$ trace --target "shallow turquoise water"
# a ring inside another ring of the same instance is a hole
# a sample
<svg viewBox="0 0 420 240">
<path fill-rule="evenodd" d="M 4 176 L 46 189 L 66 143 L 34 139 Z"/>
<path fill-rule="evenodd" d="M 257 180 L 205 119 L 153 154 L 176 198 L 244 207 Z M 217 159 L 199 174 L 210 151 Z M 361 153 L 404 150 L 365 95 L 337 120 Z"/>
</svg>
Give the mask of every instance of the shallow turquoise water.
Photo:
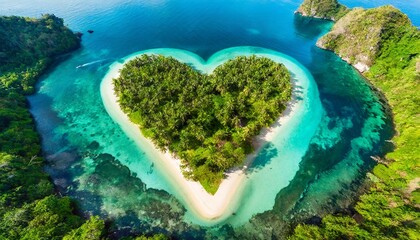
<svg viewBox="0 0 420 240">
<path fill-rule="evenodd" d="M 0 0 L 0 14 L 14 14 L 36 16 L 50 11 L 65 19 L 71 28 L 85 32 L 92 28 L 95 33 L 83 35 L 83 47 L 68 57 L 42 78 L 37 94 L 28 98 L 42 138 L 45 155 L 49 163 L 46 168 L 61 192 L 79 200 L 81 211 L 87 215 L 94 213 L 114 219 L 116 237 L 139 231 L 149 233 L 162 232 L 185 238 L 199 238 L 217 236 L 231 236 L 256 239 L 284 235 L 288 230 L 289 223 L 299 219 L 306 219 L 332 212 L 347 206 L 354 198 L 354 194 L 367 170 L 373 165 L 370 156 L 380 155 L 390 147 L 384 143 L 392 134 L 392 125 L 379 100 L 370 87 L 359 74 L 333 54 L 314 47 L 316 39 L 331 27 L 331 23 L 322 20 L 306 19 L 292 14 L 301 1 L 212 1 L 206 0 L 183 1 L 179 0 L 167 1 L 87 1 L 78 0 L 66 1 L 18 0 L 13 2 Z M 193 219 L 176 194 L 172 195 L 164 177 L 149 160 L 147 154 L 132 141 L 108 115 L 103 106 L 99 90 L 99 86 L 111 63 L 135 52 L 153 48 L 174 48 L 186 50 L 199 55 L 204 61 L 219 50 L 238 46 L 253 46 L 267 48 L 291 56 L 309 70 L 316 82 L 323 110 L 320 122 L 307 120 L 296 133 L 297 137 L 302 129 L 316 127 L 314 136 L 305 142 L 295 138 L 268 146 L 255 161 L 251 183 L 236 214 L 217 226 L 203 227 L 188 222 Z M 301 143 L 307 150 L 286 164 L 284 159 L 274 160 L 281 148 L 292 149 Z M 398 1 L 402 9 L 406 8 L 415 23 L 419 24 L 418 7 Z M 270 197 L 252 198 L 252 191 L 270 192 Z M 280 171 L 271 174 L 273 166 L 285 169 L 285 175 Z M 260 213 L 248 220 L 249 216 L 256 212 Z M 88 64 L 83 68 L 75 69 L 81 64 Z"/>
<path fill-rule="evenodd" d="M 192 211 L 188 205 L 185 198 L 174 182 L 171 182 L 171 176 L 166 174 L 164 168 L 157 169 L 166 177 L 166 181 L 159 175 L 157 181 L 165 182 L 164 190 L 177 197 L 188 210 L 185 219 L 194 223 L 209 226 L 223 222 L 235 225 L 240 225 L 248 221 L 254 215 L 272 209 L 277 192 L 288 185 L 299 168 L 300 161 L 305 153 L 319 123 L 323 112 L 316 84 L 308 70 L 291 57 L 268 49 L 253 47 L 234 47 L 217 52 L 206 61 L 199 56 L 184 50 L 168 48 L 153 49 L 137 52 L 118 61 L 111 65 L 109 70 L 105 77 L 108 81 L 114 77 L 115 69 L 119 68 L 124 63 L 137 56 L 144 54 L 157 54 L 173 57 L 189 65 L 198 71 L 209 74 L 218 66 L 230 59 L 240 56 L 248 56 L 253 55 L 270 58 L 274 61 L 284 64 L 291 73 L 294 86 L 294 99 L 290 107 L 294 109 L 292 114 L 288 108 L 284 114 L 289 120 L 281 123 L 281 128 L 273 139 L 265 146 L 257 157 L 255 162 L 246 173 L 246 178 L 243 184 L 244 190 L 237 193 L 230 208 L 220 218 L 212 220 L 203 219 Z M 135 142 L 140 149 L 146 152 L 150 162 L 156 166 L 161 165 L 153 158 L 158 158 L 144 142 L 137 140 L 139 136 L 135 134 L 121 122 L 118 122 L 119 117 L 112 114 L 113 110 L 106 107 L 114 121 L 120 124 L 125 133 Z M 130 170 L 136 173 L 142 179 L 146 179 L 143 174 L 151 174 L 131 166 Z M 274 181 L 278 183 L 272 186 L 263 188 L 258 186 Z M 109 93 L 104 92 L 101 85 L 101 95 L 103 99 L 107 99 Z M 152 184 L 145 182 L 151 189 L 156 187 Z M 262 162 L 264 167 L 258 166 Z M 260 201 L 262 196 L 265 201 Z"/>
</svg>

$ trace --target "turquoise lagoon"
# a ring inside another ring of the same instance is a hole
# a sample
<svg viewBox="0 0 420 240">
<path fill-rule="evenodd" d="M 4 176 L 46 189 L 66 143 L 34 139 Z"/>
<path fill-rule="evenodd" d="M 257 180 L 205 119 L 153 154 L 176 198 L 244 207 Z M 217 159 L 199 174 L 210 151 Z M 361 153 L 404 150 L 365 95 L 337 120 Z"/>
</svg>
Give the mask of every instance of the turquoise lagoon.
<svg viewBox="0 0 420 240">
<path fill-rule="evenodd" d="M 222 50 L 214 54 L 206 61 L 199 56 L 188 51 L 168 48 L 154 49 L 137 52 L 126 57 L 111 65 L 106 78 L 112 78 L 116 69 L 126 62 L 143 54 L 156 54 L 173 57 L 179 61 L 189 65 L 198 71 L 207 74 L 211 74 L 215 68 L 225 62 L 238 56 L 249 56 L 254 55 L 268 58 L 276 62 L 284 64 L 291 73 L 294 86 L 294 99 L 284 113 L 284 117 L 289 118 L 282 126 L 273 140 L 265 145 L 255 159 L 264 161 L 264 168 L 257 164 L 252 165 L 246 173 L 246 179 L 243 183 L 243 190 L 238 192 L 226 213 L 216 219 L 202 219 L 192 211 L 185 200 L 186 198 L 176 185 L 166 173 L 164 167 L 158 169 L 165 177 L 166 181 L 164 189 L 181 201 L 188 210 L 185 220 L 204 225 L 214 225 L 221 222 L 227 222 L 233 225 L 240 225 L 249 220 L 254 214 L 263 212 L 272 209 L 276 195 L 279 190 L 287 186 L 299 168 L 299 164 L 308 147 L 310 141 L 316 130 L 322 115 L 322 108 L 316 84 L 308 71 L 294 59 L 286 55 L 268 49 L 253 47 L 235 47 Z M 138 136 L 123 125 L 119 123 L 125 132 L 137 145 L 141 149 L 148 153 L 149 160 L 146 164 L 152 163 L 158 167 L 160 162 L 156 162 L 157 158 L 144 142 L 140 141 Z M 142 179 L 146 179 L 144 168 L 137 169 L 133 167 L 129 169 Z M 259 187 L 263 183 L 276 182 L 276 185 L 269 187 Z M 106 105 L 105 107 L 118 124 L 118 117 L 113 115 Z M 103 99 L 108 97 L 107 92 L 100 92 Z M 148 186 L 154 188 L 153 182 L 144 182 Z M 157 181 L 162 181 L 159 175 Z M 263 197 L 266 201 L 259 201 Z"/>
<path fill-rule="evenodd" d="M 301 1 L 293 0 L 268 1 L 152 0 L 68 1 L 16 0 L 12 1 L 0 1 L 0 14 L 12 15 L 39 16 L 43 13 L 53 13 L 63 18 L 72 29 L 84 32 L 82 48 L 70 55 L 62 57 L 60 62 L 45 75 L 38 84 L 37 93 L 28 99 L 42 139 L 44 154 L 48 162 L 46 168 L 60 192 L 77 200 L 80 212 L 85 215 L 97 214 L 114 220 L 113 230 L 116 236 L 124 236 L 135 232 L 152 233 L 161 232 L 182 238 L 211 238 L 224 236 L 258 239 L 284 236 L 296 221 L 317 221 L 318 217 L 331 212 L 341 211 L 352 204 L 367 172 L 374 164 L 370 156 L 381 155 L 392 148 L 385 142 L 393 135 L 393 127 L 383 102 L 368 83 L 352 68 L 333 54 L 315 47 L 316 40 L 332 26 L 331 22 L 300 17 L 292 14 Z M 139 147 L 112 119 L 104 108 L 100 94 L 100 85 L 111 64 L 135 52 L 158 48 L 180 49 L 193 53 L 196 60 L 212 62 L 222 50 L 240 46 L 256 46 L 245 50 L 247 54 L 269 48 L 297 60 L 301 73 L 313 76 L 313 89 L 318 89 L 319 98 L 314 95 L 307 98 L 311 111 L 294 123 L 286 138 L 279 136 L 261 151 L 249 171 L 249 179 L 234 214 L 215 224 L 204 224 L 191 213 L 174 187 L 167 181 L 164 173 L 158 171 L 146 149 Z M 413 20 L 416 25 L 420 24 L 419 9 L 404 1 L 395 1 Z M 348 1 L 347 5 L 351 2 L 369 5 L 363 1 Z M 93 34 L 85 33 L 89 29 L 95 30 Z"/>
</svg>

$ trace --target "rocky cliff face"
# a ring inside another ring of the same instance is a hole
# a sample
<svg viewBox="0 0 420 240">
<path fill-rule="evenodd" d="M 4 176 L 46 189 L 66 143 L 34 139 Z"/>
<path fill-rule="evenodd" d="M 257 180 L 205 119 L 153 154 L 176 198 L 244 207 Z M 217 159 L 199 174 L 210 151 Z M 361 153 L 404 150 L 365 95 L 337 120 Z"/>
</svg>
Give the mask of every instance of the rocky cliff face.
<svg viewBox="0 0 420 240">
<path fill-rule="evenodd" d="M 327 19 L 336 21 L 346 14 L 350 10 L 343 5 L 339 4 L 337 0 L 305 0 L 300 6 L 296 12 L 302 14 L 300 15 L 306 16 Z"/>
<path fill-rule="evenodd" d="M 375 59 L 379 54 L 384 42 L 391 36 L 398 35 L 401 29 L 412 25 L 408 17 L 397 9 L 391 6 L 384 6 L 382 7 L 365 10 L 361 8 L 354 9 L 338 20 L 330 32 L 318 40 L 317 45 L 318 47 L 334 51 L 343 59 L 352 65 L 361 72 L 367 71 L 373 64 Z"/>
</svg>

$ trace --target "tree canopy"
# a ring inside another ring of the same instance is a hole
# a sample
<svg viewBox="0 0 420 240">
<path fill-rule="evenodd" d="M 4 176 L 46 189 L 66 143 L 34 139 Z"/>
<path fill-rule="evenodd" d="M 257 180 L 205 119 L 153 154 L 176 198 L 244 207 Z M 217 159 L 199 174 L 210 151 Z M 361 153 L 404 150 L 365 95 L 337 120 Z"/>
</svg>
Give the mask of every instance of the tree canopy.
<svg viewBox="0 0 420 240">
<path fill-rule="evenodd" d="M 138 124 L 145 136 L 151 138 L 157 147 L 163 150 L 168 150 L 182 159 L 191 171 L 188 175 L 200 181 L 208 191 L 215 193 L 225 170 L 242 163 L 248 153 L 253 151 L 252 140 L 260 131 L 263 127 L 267 127 L 277 119 L 286 106 L 291 97 L 291 91 L 290 74 L 284 66 L 269 59 L 255 56 L 247 57 L 238 57 L 228 61 L 215 69 L 211 75 L 204 75 L 185 64 L 180 62 L 173 58 L 155 55 L 143 55 L 125 64 L 118 78 L 114 80 L 115 90 L 122 110 L 127 114 L 133 122 Z"/>
<path fill-rule="evenodd" d="M 33 92 L 34 85 L 37 79 L 53 61 L 58 54 L 66 53 L 79 46 L 80 39 L 63 25 L 63 20 L 52 15 L 45 15 L 40 19 L 17 17 L 0 17 L 0 239 L 60 239 L 73 229 L 77 229 L 83 222 L 82 218 L 72 213 L 75 209 L 71 200 L 66 197 L 61 198 L 53 194 L 53 186 L 47 174 L 43 171 L 44 161 L 40 152 L 41 148 L 39 136 L 35 130 L 34 122 L 28 110 L 25 94 Z M 75 232 L 91 236 L 94 232 L 96 238 L 89 239 L 99 239 L 103 230 L 103 221 L 95 218 L 95 231 L 90 234 L 91 230 L 85 227 L 94 220 L 89 221 Z"/>
<path fill-rule="evenodd" d="M 26 93 L 32 93 L 35 81 L 51 62 L 53 57 L 75 49 L 79 47 L 80 41 L 79 37 L 66 27 L 65 27 L 62 19 L 50 14 L 44 14 L 40 19 L 11 16 L 4 16 L 0 17 L 0 89 L 12 88 L 17 89 Z"/>
<path fill-rule="evenodd" d="M 349 216 L 326 216 L 319 227 L 311 225 L 299 225 L 295 229 L 293 239 L 420 239 L 419 228 L 420 213 L 419 160 L 420 150 L 419 145 L 420 133 L 419 129 L 420 75 L 420 30 L 412 24 L 407 16 L 391 5 L 366 10 L 358 8 L 351 11 L 337 22 L 331 32 L 318 41 L 318 46 L 324 47 L 335 52 L 343 58 L 348 58 L 348 62 L 354 65 L 361 60 L 371 68 L 363 74 L 372 84 L 382 92 L 392 110 L 395 129 L 398 134 L 390 141 L 395 145 L 395 149 L 386 155 L 368 176 L 371 184 L 370 190 L 361 196 L 355 207 L 359 219 L 359 223 Z"/>
</svg>

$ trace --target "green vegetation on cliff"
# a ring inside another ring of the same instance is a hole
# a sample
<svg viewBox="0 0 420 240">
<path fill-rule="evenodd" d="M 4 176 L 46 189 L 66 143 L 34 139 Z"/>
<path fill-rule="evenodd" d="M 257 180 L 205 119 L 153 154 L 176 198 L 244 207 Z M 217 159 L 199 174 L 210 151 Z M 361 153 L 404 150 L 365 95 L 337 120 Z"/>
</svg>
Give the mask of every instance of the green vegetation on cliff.
<svg viewBox="0 0 420 240">
<path fill-rule="evenodd" d="M 48 176 L 43 170 L 44 160 L 41 156 L 40 140 L 28 109 L 25 94 L 32 93 L 37 79 L 53 61 L 56 56 L 77 48 L 81 40 L 63 25 L 63 20 L 52 15 L 45 15 L 40 19 L 16 17 L 0 17 L 0 175 L 0 239 L 60 239 L 70 231 L 82 226 L 78 231 L 81 235 L 88 230 L 87 226 L 94 222 L 96 231 L 103 232 L 105 222 L 93 219 L 82 225 L 83 219 L 73 213 L 75 209 L 69 198 L 56 196 L 53 192 L 53 186 Z M 84 239 L 99 239 L 88 237 Z"/>
<path fill-rule="evenodd" d="M 63 20 L 53 15 L 45 14 L 40 19 L 26 18 L 13 16 L 7 17 L 0 17 L 0 89 L 16 89 L 25 94 L 32 93 L 34 84 L 37 78 L 42 74 L 52 61 L 54 57 L 79 47 L 80 38 L 63 25 Z"/>
<path fill-rule="evenodd" d="M 319 45 L 334 51 L 343 58 L 349 58 L 351 63 L 355 65 L 365 59 L 364 63 L 371 68 L 362 74 L 383 94 L 392 110 L 395 126 L 397 133 L 392 140 L 395 146 L 394 151 L 387 154 L 385 159 L 379 159 L 380 164 L 375 167 L 372 174 L 368 174 L 372 185 L 369 191 L 361 196 L 355 207 L 357 214 L 355 219 L 348 216 L 328 216 L 324 218 L 320 227 L 309 225 L 299 225 L 295 230 L 294 239 L 419 239 L 420 217 L 420 132 L 419 128 L 420 104 L 420 31 L 414 27 L 405 15 L 390 5 L 369 10 L 355 9 L 337 22 L 332 31 L 320 40 Z"/>
<path fill-rule="evenodd" d="M 306 16 L 327 19 L 336 21 L 346 14 L 349 10 L 347 7 L 341 4 L 336 0 L 305 0 L 299 7 L 296 12 L 300 13 L 301 15 Z"/>
<path fill-rule="evenodd" d="M 412 32 L 413 27 L 408 17 L 397 9 L 391 6 L 385 6 L 377 8 L 365 10 L 361 8 L 357 8 L 351 11 L 338 21 L 330 32 L 317 41 L 319 47 L 334 51 L 342 58 L 356 67 L 359 71 L 363 72 L 369 69 L 374 63 L 379 56 L 383 55 L 382 51 L 386 50 L 385 45 L 396 40 L 390 38 L 402 38 L 408 32 Z M 400 55 L 410 57 L 412 53 L 408 52 L 401 52 Z M 406 48 L 405 51 L 415 52 L 415 48 Z M 411 41 L 410 35 L 404 41 Z M 415 43 L 412 40 L 411 44 Z"/>
<path fill-rule="evenodd" d="M 266 58 L 252 57 L 238 57 L 223 64 L 215 69 L 211 75 L 203 75 L 190 67 L 170 57 L 144 55 L 127 63 L 121 71 L 120 77 L 114 80 L 115 89 L 118 96 L 120 105 L 124 112 L 128 114 L 133 122 L 139 124 L 145 136 L 151 138 L 158 147 L 163 150 L 168 150 L 183 159 L 190 170 L 189 175 L 199 181 L 209 192 L 214 193 L 217 189 L 225 170 L 243 163 L 247 153 L 253 152 L 252 138 L 258 134 L 262 128 L 270 125 L 280 116 L 291 96 L 290 74 L 284 66 Z"/>
</svg>

